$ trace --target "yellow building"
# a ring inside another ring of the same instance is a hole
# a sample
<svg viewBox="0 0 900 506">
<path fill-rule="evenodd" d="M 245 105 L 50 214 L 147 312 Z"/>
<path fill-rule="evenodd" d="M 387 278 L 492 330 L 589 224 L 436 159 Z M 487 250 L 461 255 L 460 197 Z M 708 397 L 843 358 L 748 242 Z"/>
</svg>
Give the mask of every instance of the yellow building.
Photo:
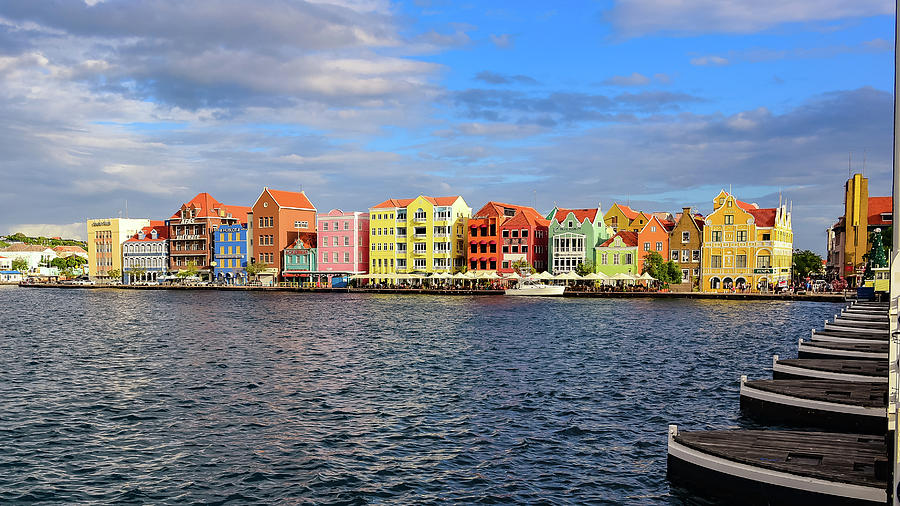
<svg viewBox="0 0 900 506">
<path fill-rule="evenodd" d="M 144 219 L 104 218 L 106 219 L 89 219 L 86 224 L 87 230 L 88 258 L 89 271 L 91 278 L 109 279 L 109 271 L 117 270 L 121 277 L 122 265 L 122 243 L 144 228 L 151 226 L 150 219 Z"/>
<path fill-rule="evenodd" d="M 461 196 L 437 197 L 420 196 L 413 199 L 390 199 L 369 209 L 370 218 L 369 235 L 369 274 L 431 273 L 436 272 L 451 273 L 467 264 L 465 242 L 467 222 L 471 214 L 471 209 Z"/>
<path fill-rule="evenodd" d="M 652 216 L 642 211 L 635 211 L 628 206 L 616 203 L 614 203 L 604 216 L 604 223 L 608 226 L 612 227 L 616 232 L 621 231 L 627 231 L 640 232 L 644 227 L 652 218 Z"/>
<path fill-rule="evenodd" d="M 793 236 L 791 222 L 791 213 L 785 205 L 775 208 L 760 209 L 758 205 L 742 202 L 722 189 L 713 202 L 714 211 L 706 217 L 703 231 L 702 264 L 702 285 L 704 291 L 722 292 L 743 287 L 754 291 L 765 291 L 772 287 L 787 285 L 791 276 Z"/>
</svg>

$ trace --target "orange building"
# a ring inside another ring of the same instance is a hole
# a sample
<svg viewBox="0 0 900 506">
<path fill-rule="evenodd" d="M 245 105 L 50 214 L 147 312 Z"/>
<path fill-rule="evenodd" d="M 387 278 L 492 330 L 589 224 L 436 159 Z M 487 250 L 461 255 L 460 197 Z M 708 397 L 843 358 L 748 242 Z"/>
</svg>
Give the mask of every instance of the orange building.
<svg viewBox="0 0 900 506">
<path fill-rule="evenodd" d="M 295 192 L 276 190 L 265 187 L 253 206 L 248 221 L 249 225 L 250 249 L 251 257 L 247 260 L 253 263 L 265 263 L 271 268 L 267 274 L 276 279 L 280 278 L 283 268 L 282 251 L 295 242 L 301 233 L 316 234 L 316 214 L 317 210 L 307 197 L 303 191 Z"/>
<path fill-rule="evenodd" d="M 469 270 L 478 270 L 495 271 L 500 270 L 504 260 L 502 245 L 511 246 L 508 242 L 504 243 L 501 233 L 501 226 L 521 212 L 534 218 L 543 219 L 541 215 L 531 207 L 521 206 L 489 201 L 468 220 L 468 235 L 467 264 Z M 513 272 L 507 266 L 504 272 Z M 546 232 L 544 238 L 544 245 L 546 249 Z M 516 247 L 517 253 L 520 248 L 517 241 Z M 519 236 L 518 230 L 516 236 L 517 240 Z"/>
<path fill-rule="evenodd" d="M 184 203 L 167 221 L 169 242 L 169 269 L 174 270 L 183 269 L 192 263 L 197 267 L 201 275 L 208 278 L 212 270 L 211 262 L 214 257 L 213 233 L 221 225 L 229 225 L 245 223 L 249 208 L 244 206 L 224 205 L 209 194 L 204 192 L 197 195 L 188 202 Z"/>
<path fill-rule="evenodd" d="M 669 234 L 671 227 L 666 224 L 675 225 L 670 222 L 665 222 L 655 215 L 650 214 L 647 222 L 637 234 L 638 246 L 638 273 L 643 272 L 643 268 L 645 261 L 645 256 L 651 252 L 658 252 L 666 262 L 669 255 Z"/>
</svg>

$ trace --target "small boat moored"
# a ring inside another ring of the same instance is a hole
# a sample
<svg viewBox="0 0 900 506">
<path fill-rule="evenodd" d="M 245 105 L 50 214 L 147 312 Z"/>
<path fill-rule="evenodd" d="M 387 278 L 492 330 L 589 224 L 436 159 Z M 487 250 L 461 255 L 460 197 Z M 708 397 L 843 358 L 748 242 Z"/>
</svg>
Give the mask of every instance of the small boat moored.
<svg viewBox="0 0 900 506">
<path fill-rule="evenodd" d="M 512 296 L 563 296 L 566 287 L 562 285 L 552 285 L 533 283 L 521 283 L 514 288 L 506 289 L 504 294 Z"/>
<path fill-rule="evenodd" d="M 810 359 L 780 359 L 778 355 L 773 355 L 773 379 L 824 379 L 854 382 L 875 383 L 888 383 L 888 362 L 879 360 Z"/>
</svg>

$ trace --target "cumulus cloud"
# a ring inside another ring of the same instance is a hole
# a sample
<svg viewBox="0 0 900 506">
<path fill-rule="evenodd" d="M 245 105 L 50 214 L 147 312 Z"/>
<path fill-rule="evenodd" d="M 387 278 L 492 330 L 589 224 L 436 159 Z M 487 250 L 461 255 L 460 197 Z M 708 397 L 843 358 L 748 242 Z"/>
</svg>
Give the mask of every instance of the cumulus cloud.
<svg viewBox="0 0 900 506">
<path fill-rule="evenodd" d="M 514 39 L 513 35 L 509 34 L 491 34 L 490 37 L 492 43 L 497 47 L 503 49 L 508 49 L 514 46 Z"/>
<path fill-rule="evenodd" d="M 893 14 L 893 3 L 887 0 L 795 0 L 788 2 L 777 0 L 616 0 L 614 5 L 604 16 L 619 34 L 630 37 L 660 32 L 680 34 L 717 33 L 753 33 L 785 23 L 821 22 L 847 18 Z"/>
</svg>

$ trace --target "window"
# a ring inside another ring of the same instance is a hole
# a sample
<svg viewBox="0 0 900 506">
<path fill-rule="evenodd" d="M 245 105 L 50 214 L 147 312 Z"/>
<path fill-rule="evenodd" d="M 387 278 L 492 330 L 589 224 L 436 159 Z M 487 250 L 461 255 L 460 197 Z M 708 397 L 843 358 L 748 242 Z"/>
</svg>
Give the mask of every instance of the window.
<svg viewBox="0 0 900 506">
<path fill-rule="evenodd" d="M 763 233 L 762 236 L 762 240 L 765 241 L 770 241 L 771 239 L 771 234 L 769 233 Z"/>
<path fill-rule="evenodd" d="M 690 232 L 688 231 L 683 231 L 682 233 L 682 237 L 681 239 L 682 243 L 686 243 L 689 242 L 690 238 Z"/>
<path fill-rule="evenodd" d="M 685 249 L 681 251 L 681 262 L 688 262 L 690 259 L 690 250 Z"/>
<path fill-rule="evenodd" d="M 510 262 L 508 261 L 503 261 L 502 263 L 502 267 L 503 269 L 507 269 L 510 268 Z"/>
<path fill-rule="evenodd" d="M 662 251 L 663 249 L 663 243 L 661 242 L 656 242 L 656 251 Z"/>
<path fill-rule="evenodd" d="M 328 226 L 328 222 L 322 222 L 322 229 L 323 231 L 327 231 L 329 230 Z"/>
<path fill-rule="evenodd" d="M 343 228 L 345 230 L 349 230 L 349 221 L 347 220 L 345 220 L 343 224 L 344 225 Z"/>
<path fill-rule="evenodd" d="M 701 251 L 699 250 L 692 250 L 692 262 L 699 262 L 701 259 Z"/>
<path fill-rule="evenodd" d="M 333 263 L 338 263 L 339 261 L 339 254 L 338 252 L 334 252 L 332 256 L 333 258 Z"/>
<path fill-rule="evenodd" d="M 407 232 L 405 227 L 397 227 L 396 230 L 396 235 L 401 238 L 406 237 L 407 233 L 405 232 Z"/>
<path fill-rule="evenodd" d="M 756 267 L 759 268 L 769 268 L 771 267 L 770 262 L 770 256 L 768 255 L 761 255 L 757 257 Z"/>
<path fill-rule="evenodd" d="M 507 245 L 503 245 L 502 248 L 502 253 L 509 253 L 509 246 Z M 474 249 L 474 244 L 473 247 Z M 473 253 L 475 252 L 474 250 Z"/>
<path fill-rule="evenodd" d="M 519 237 L 519 231 L 517 230 L 512 230 L 511 236 L 513 237 L 511 238 L 515 238 Z"/>
<path fill-rule="evenodd" d="M 339 223 L 337 222 L 333 222 L 333 230 L 337 231 L 339 228 Z"/>
<path fill-rule="evenodd" d="M 671 260 L 674 261 L 678 261 L 678 250 L 672 250 L 671 253 Z"/>
<path fill-rule="evenodd" d="M 684 282 L 689 276 L 689 269 L 682 269 L 682 281 Z"/>
<path fill-rule="evenodd" d="M 502 233 L 502 237 L 504 238 L 508 238 L 509 236 L 509 230 L 503 230 Z"/>
<path fill-rule="evenodd" d="M 651 226 L 651 232 L 655 232 L 657 231 L 657 227 L 655 226 Z"/>
<path fill-rule="evenodd" d="M 746 242 L 747 240 L 747 231 L 739 230 L 737 231 L 736 232 L 736 240 L 739 242 Z"/>
<path fill-rule="evenodd" d="M 513 253 L 518 253 L 519 251 L 519 246 L 517 245 L 512 245 L 511 248 L 512 248 L 511 251 Z"/>
<path fill-rule="evenodd" d="M 722 242 L 722 232 L 720 231 L 711 231 L 711 242 Z"/>
<path fill-rule="evenodd" d="M 633 255 L 630 253 L 625 253 L 624 256 L 624 264 L 628 265 L 633 263 Z"/>
<path fill-rule="evenodd" d="M 734 216 L 732 215 L 725 215 L 724 218 L 724 222 L 726 225 L 730 225 L 734 223 Z"/>
<path fill-rule="evenodd" d="M 722 259 L 721 255 L 711 255 L 711 268 L 722 268 Z"/>
<path fill-rule="evenodd" d="M 350 244 L 350 240 L 349 236 L 344 236 L 344 246 L 349 246 Z"/>
<path fill-rule="evenodd" d="M 608 263 L 608 253 L 602 253 L 601 256 L 601 264 L 603 265 L 607 265 Z"/>
<path fill-rule="evenodd" d="M 422 254 L 426 252 L 426 248 L 427 244 L 423 242 L 418 242 L 414 244 L 414 252 L 417 253 L 422 253 Z"/>
<path fill-rule="evenodd" d="M 521 232 L 521 236 L 522 238 L 526 238 L 529 237 L 529 231 L 526 229 L 522 229 Z"/>
<path fill-rule="evenodd" d="M 613 265 L 619 265 L 619 255 L 620 254 L 617 253 L 613 254 Z"/>
<path fill-rule="evenodd" d="M 747 266 L 747 255 L 736 255 L 735 258 L 735 267 L 738 268 L 746 268 Z"/>
<path fill-rule="evenodd" d="M 423 209 L 419 208 L 418 208 L 414 214 L 414 219 L 417 221 L 425 221 L 426 219 L 426 213 Z"/>
<path fill-rule="evenodd" d="M 650 247 L 651 243 L 649 242 L 644 242 L 644 243 L 643 247 L 644 251 L 650 251 Z"/>
<path fill-rule="evenodd" d="M 521 253 L 527 253 L 528 251 L 528 245 L 522 245 L 521 248 Z"/>
<path fill-rule="evenodd" d="M 425 269 L 426 267 L 426 259 L 424 258 L 418 258 L 414 259 L 414 268 L 417 269 Z"/>
</svg>

